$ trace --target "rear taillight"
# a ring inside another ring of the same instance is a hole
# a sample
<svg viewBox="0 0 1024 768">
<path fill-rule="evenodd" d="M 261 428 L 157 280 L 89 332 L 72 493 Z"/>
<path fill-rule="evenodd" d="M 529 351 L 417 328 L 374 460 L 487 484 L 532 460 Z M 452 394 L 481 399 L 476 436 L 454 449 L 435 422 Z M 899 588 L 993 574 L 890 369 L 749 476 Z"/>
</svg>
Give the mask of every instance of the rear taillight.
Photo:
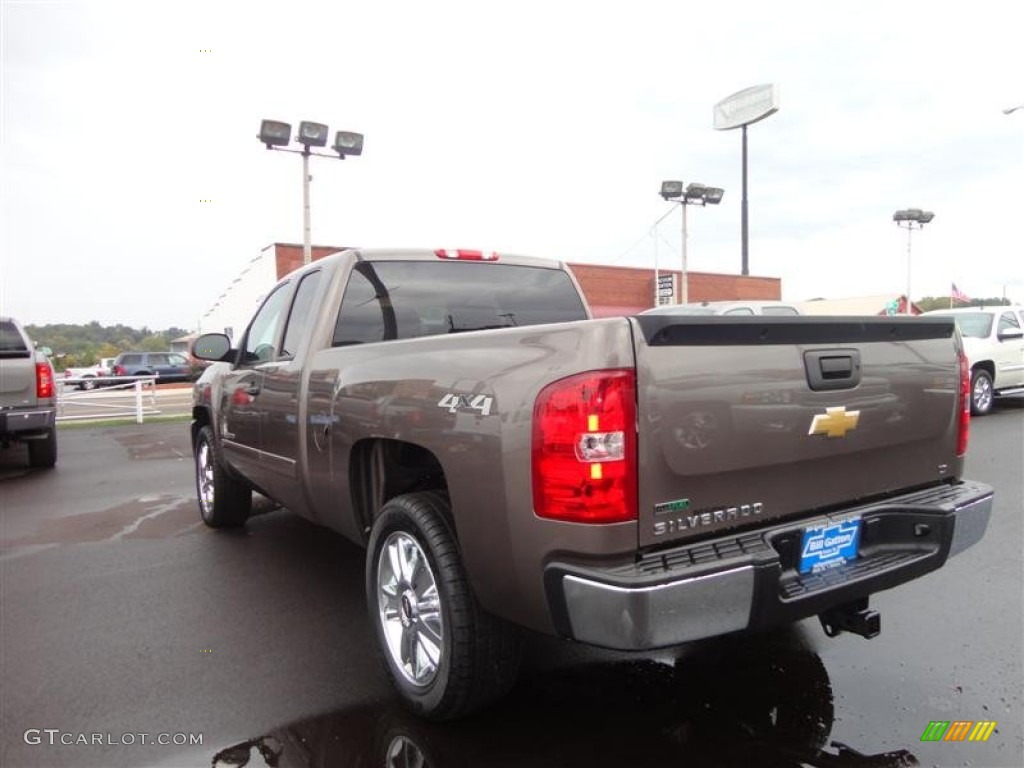
<svg viewBox="0 0 1024 768">
<path fill-rule="evenodd" d="M 557 381 L 543 389 L 537 397 L 534 409 L 532 456 L 534 511 L 540 517 L 584 523 L 609 523 L 636 520 L 637 510 L 635 395 L 635 372 L 628 369 L 589 372 Z"/>
<path fill-rule="evenodd" d="M 53 370 L 49 363 L 40 362 L 36 364 L 36 395 L 37 399 L 48 399 L 54 397 L 54 381 Z"/>
<path fill-rule="evenodd" d="M 962 349 L 959 354 L 959 391 L 956 454 L 959 458 L 966 454 L 968 443 L 971 406 L 971 372 L 967 358 Z"/>
<path fill-rule="evenodd" d="M 435 254 L 438 258 L 454 260 L 485 261 L 498 261 L 499 257 L 496 252 L 483 252 L 478 250 L 456 249 L 436 249 Z"/>
<path fill-rule="evenodd" d="M 113 371 L 112 375 L 117 376 L 124 376 L 126 375 L 124 367 L 120 365 L 116 365 L 113 367 Z"/>
</svg>

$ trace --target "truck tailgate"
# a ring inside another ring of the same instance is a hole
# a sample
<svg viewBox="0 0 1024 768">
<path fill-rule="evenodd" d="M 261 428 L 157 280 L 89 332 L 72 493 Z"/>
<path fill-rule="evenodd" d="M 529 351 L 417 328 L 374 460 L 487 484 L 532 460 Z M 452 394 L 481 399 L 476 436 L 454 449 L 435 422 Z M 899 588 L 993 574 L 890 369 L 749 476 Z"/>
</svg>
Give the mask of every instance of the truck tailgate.
<svg viewBox="0 0 1024 768">
<path fill-rule="evenodd" d="M 637 363 L 639 495 L 639 546 L 654 547 L 787 518 L 950 479 L 960 474 L 962 460 L 955 456 L 958 419 L 958 342 L 949 319 L 786 317 L 695 318 L 650 315 L 633 318 Z"/>
</svg>

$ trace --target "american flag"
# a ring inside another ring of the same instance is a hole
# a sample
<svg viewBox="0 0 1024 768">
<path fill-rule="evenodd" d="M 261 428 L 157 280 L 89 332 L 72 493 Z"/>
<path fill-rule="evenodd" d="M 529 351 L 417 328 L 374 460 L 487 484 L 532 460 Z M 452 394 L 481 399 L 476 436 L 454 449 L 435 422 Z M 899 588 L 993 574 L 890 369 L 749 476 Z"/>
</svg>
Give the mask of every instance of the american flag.
<svg viewBox="0 0 1024 768">
<path fill-rule="evenodd" d="M 951 298 L 958 301 L 964 302 L 968 302 L 971 300 L 969 296 L 957 288 L 956 284 L 954 282 L 951 287 Z"/>
</svg>

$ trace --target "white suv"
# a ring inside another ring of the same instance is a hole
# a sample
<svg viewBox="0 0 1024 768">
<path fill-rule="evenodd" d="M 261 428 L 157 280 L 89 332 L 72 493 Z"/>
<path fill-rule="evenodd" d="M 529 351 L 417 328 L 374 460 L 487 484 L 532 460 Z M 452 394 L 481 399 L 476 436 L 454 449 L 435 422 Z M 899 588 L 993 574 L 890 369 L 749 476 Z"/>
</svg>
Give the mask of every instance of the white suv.
<svg viewBox="0 0 1024 768">
<path fill-rule="evenodd" d="M 973 307 L 932 311 L 924 314 L 949 316 L 954 318 L 964 341 L 965 350 L 972 372 L 972 390 L 971 407 L 973 415 L 984 415 L 992 409 L 994 396 L 1024 393 L 1024 308 L 1017 306 L 992 306 L 988 307 Z"/>
</svg>

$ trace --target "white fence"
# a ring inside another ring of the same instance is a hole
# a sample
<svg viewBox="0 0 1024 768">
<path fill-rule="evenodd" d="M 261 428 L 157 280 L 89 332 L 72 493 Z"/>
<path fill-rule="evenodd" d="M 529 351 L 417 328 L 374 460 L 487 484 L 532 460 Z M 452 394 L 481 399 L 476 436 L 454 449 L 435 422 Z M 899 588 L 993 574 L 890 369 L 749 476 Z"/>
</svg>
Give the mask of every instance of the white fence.
<svg viewBox="0 0 1024 768">
<path fill-rule="evenodd" d="M 77 385 L 84 380 L 80 378 L 56 378 L 57 390 L 57 421 L 134 417 L 137 424 L 143 424 L 145 416 L 152 416 L 161 413 L 156 407 L 156 376 L 111 376 L 98 379 L 92 377 L 89 381 L 98 385 L 96 389 L 80 390 Z"/>
</svg>

